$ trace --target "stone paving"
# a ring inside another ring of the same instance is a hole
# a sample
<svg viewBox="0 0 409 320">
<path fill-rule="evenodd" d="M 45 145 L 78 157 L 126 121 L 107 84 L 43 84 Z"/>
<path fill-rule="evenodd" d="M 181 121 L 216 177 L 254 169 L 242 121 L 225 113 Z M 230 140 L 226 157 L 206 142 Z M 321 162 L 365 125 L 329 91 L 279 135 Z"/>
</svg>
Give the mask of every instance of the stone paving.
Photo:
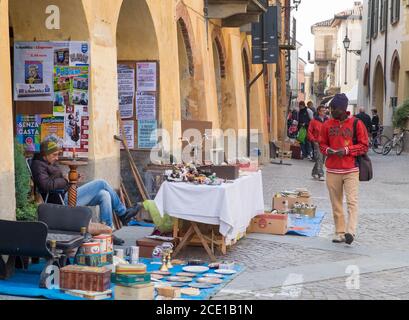
<svg viewBox="0 0 409 320">
<path fill-rule="evenodd" d="M 266 165 L 263 169 L 264 196 L 266 209 L 270 208 L 273 194 L 284 189 L 292 189 L 302 187 L 308 188 L 320 210 L 328 213 L 324 219 L 319 237 L 313 238 L 251 234 L 231 248 L 226 257 L 218 256 L 219 259 L 233 260 L 244 265 L 246 269 L 214 297 L 215 300 L 251 300 L 255 299 L 274 300 L 315 299 L 319 300 L 362 299 L 409 299 L 409 239 L 408 235 L 409 217 L 409 155 L 383 157 L 375 154 L 371 155 L 376 176 L 372 182 L 361 184 L 360 197 L 360 220 L 358 237 L 352 246 L 332 244 L 333 224 L 325 182 L 314 181 L 310 176 L 313 162 L 289 160 L 292 166 Z M 118 235 L 126 239 L 126 245 L 134 245 L 136 239 L 151 233 L 151 228 L 123 228 Z M 190 247 L 181 253 L 181 257 L 206 257 L 205 252 L 199 248 Z M 0 301 L 11 297 L 0 297 Z"/>
</svg>

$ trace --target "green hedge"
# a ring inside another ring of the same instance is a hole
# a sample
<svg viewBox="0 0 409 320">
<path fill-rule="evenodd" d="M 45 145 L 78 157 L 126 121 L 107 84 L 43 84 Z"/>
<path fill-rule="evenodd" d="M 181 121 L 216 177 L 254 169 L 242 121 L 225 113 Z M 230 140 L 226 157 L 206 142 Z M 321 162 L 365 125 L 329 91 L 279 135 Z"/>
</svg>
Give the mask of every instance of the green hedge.
<svg viewBox="0 0 409 320">
<path fill-rule="evenodd" d="M 393 116 L 393 124 L 394 128 L 399 129 L 404 129 L 407 127 L 407 123 L 409 118 L 409 100 L 406 100 L 402 105 L 397 108 Z"/>
</svg>

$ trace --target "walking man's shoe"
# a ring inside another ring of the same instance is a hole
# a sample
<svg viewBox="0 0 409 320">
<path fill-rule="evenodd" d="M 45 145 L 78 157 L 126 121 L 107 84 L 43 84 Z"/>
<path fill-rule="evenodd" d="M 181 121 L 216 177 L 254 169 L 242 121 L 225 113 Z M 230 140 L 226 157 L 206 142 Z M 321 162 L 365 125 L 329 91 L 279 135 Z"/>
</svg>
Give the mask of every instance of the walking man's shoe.
<svg viewBox="0 0 409 320">
<path fill-rule="evenodd" d="M 345 243 L 346 241 L 345 235 L 343 234 L 335 234 L 335 235 L 332 242 L 335 243 Z"/>
<path fill-rule="evenodd" d="M 350 245 L 352 244 L 354 240 L 354 236 L 352 234 L 348 233 L 346 234 L 345 235 L 345 240 L 346 244 Z"/>
<path fill-rule="evenodd" d="M 325 177 L 324 176 L 320 176 L 319 179 L 319 181 L 325 181 Z"/>
<path fill-rule="evenodd" d="M 314 174 L 313 176 L 312 174 L 313 179 L 318 180 L 319 176 L 318 178 L 318 175 Z"/>
</svg>

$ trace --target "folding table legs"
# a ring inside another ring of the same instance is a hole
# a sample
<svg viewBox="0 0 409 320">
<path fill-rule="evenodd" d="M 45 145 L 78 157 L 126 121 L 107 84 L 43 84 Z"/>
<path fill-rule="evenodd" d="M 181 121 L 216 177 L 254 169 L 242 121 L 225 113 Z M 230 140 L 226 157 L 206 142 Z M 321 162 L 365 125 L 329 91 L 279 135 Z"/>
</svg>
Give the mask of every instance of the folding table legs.
<svg viewBox="0 0 409 320">
<path fill-rule="evenodd" d="M 196 234 L 200 240 L 202 244 L 202 245 L 213 262 L 217 260 L 213 253 L 209 247 L 207 242 L 200 230 L 196 222 L 189 222 L 190 226 L 187 232 L 182 239 L 180 243 L 177 247 L 175 251 L 174 256 L 176 257 L 180 252 L 189 242 L 192 237 Z"/>
</svg>

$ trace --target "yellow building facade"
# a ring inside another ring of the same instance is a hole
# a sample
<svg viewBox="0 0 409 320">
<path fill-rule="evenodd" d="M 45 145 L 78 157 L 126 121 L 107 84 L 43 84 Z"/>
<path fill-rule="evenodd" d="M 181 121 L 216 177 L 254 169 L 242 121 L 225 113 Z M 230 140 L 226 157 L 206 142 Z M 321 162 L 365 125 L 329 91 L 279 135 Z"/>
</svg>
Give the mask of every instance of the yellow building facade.
<svg viewBox="0 0 409 320">
<path fill-rule="evenodd" d="M 188 0 L 41 0 L 0 0 L 0 135 L 2 139 L 2 151 L 0 155 L 0 219 L 15 219 L 13 146 L 14 142 L 15 110 L 13 99 L 13 76 L 12 67 L 13 43 L 19 41 L 88 41 L 90 48 L 89 122 L 89 164 L 86 169 L 86 179 L 104 178 L 116 188 L 120 186 L 120 144 L 113 137 L 119 134 L 118 115 L 118 86 L 117 67 L 119 61 L 157 61 L 159 66 L 158 77 L 158 127 L 172 133 L 171 137 L 182 137 L 182 120 L 211 122 L 213 129 L 238 130 L 247 128 L 246 103 L 246 81 L 253 78 L 262 70 L 262 66 L 252 65 L 251 36 L 237 27 L 226 27 L 224 19 L 206 19 L 204 1 Z M 251 128 L 259 131 L 260 160 L 266 162 L 269 158 L 269 143 L 283 137 L 287 102 L 285 76 L 285 56 L 282 52 L 279 65 L 271 65 L 251 89 Z M 57 6 L 60 26 L 56 29 L 49 29 L 45 23 L 50 17 L 49 6 Z M 256 9 L 260 15 L 263 11 L 257 0 L 241 1 L 241 10 Z M 172 141 L 174 148 L 181 148 L 180 141 Z M 219 1 L 213 0 L 210 4 L 217 5 Z M 254 20 L 254 12 L 247 17 Z M 286 22 L 283 14 L 283 29 Z"/>
</svg>

